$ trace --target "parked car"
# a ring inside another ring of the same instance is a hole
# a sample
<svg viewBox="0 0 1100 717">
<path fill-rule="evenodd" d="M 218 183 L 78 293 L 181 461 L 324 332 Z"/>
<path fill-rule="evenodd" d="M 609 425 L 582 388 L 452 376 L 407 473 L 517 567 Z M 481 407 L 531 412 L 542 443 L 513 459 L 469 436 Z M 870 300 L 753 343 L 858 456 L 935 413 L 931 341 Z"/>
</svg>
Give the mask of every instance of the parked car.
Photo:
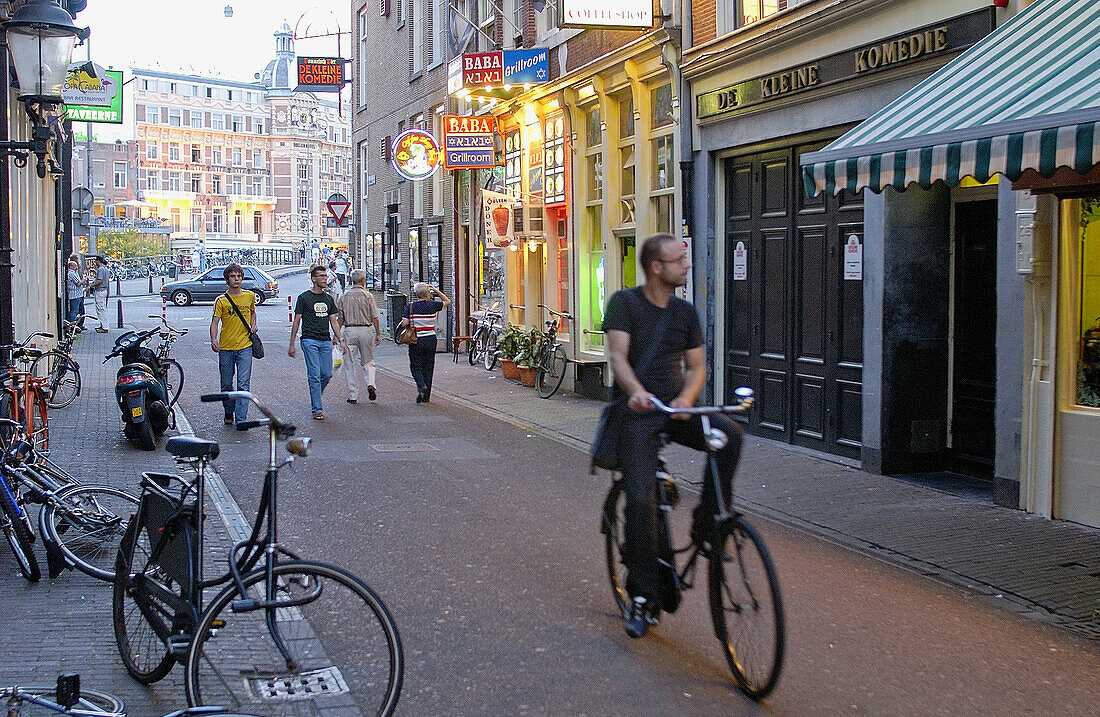
<svg viewBox="0 0 1100 717">
<path fill-rule="evenodd" d="M 226 289 L 224 274 L 225 266 L 219 266 L 210 269 L 196 277 L 167 283 L 161 289 L 161 298 L 179 306 L 186 306 L 197 301 L 215 301 Z M 256 266 L 243 266 L 244 276 L 241 289 L 255 293 L 257 305 L 262 304 L 268 299 L 278 297 L 278 283 L 274 278 Z"/>
</svg>

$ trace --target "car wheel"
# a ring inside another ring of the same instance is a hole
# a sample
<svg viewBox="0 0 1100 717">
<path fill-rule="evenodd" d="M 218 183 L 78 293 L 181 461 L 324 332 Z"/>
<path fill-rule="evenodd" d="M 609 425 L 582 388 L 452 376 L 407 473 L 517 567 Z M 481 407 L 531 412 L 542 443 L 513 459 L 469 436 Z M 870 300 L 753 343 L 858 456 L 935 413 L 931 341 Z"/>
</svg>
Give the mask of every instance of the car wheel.
<svg viewBox="0 0 1100 717">
<path fill-rule="evenodd" d="M 171 294 L 171 299 L 174 304 L 178 306 L 189 306 L 192 302 L 192 297 L 187 291 L 181 290 L 177 290 Z"/>
<path fill-rule="evenodd" d="M 255 296 L 256 304 L 261 306 L 265 302 L 266 298 L 263 292 L 256 290 L 252 290 Z"/>
</svg>

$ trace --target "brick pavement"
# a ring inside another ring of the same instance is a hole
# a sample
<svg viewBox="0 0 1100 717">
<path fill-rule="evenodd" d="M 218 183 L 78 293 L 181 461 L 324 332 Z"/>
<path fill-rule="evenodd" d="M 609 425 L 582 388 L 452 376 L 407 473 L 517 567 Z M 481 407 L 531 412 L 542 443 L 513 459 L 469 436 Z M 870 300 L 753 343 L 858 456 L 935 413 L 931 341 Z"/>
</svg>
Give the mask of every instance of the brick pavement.
<svg viewBox="0 0 1100 717">
<path fill-rule="evenodd" d="M 966 590 L 988 602 L 1033 619 L 1055 624 L 1090 640 L 1100 640 L 1100 530 L 1062 521 L 1053 521 L 993 504 L 989 499 L 900 478 L 869 474 L 846 462 L 749 435 L 736 483 L 737 504 L 763 517 Z M 432 396 L 454 400 L 486 414 L 524 425 L 577 448 L 589 448 L 602 404 L 565 391 L 546 400 L 496 371 L 470 366 L 463 355 L 455 364 L 450 353 L 438 354 Z M 415 398 L 405 349 L 385 340 L 374 355 L 382 375 L 406 383 L 410 402 Z M 698 453 L 673 445 L 668 454 L 670 468 L 683 480 L 698 480 L 702 465 Z M 382 380 L 379 391 L 392 390 Z"/>
</svg>

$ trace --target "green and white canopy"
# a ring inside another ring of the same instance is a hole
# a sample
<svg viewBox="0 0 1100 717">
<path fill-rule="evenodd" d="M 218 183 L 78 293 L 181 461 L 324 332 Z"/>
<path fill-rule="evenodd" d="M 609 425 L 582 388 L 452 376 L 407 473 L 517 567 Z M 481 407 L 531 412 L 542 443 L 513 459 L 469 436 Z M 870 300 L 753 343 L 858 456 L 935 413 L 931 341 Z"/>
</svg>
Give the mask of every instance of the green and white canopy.
<svg viewBox="0 0 1100 717">
<path fill-rule="evenodd" d="M 1096 0 L 1039 0 L 902 96 L 821 151 L 801 155 L 804 184 L 809 195 L 867 188 L 876 192 L 890 185 L 901 191 L 914 183 L 926 188 L 939 179 L 952 186 L 968 175 L 983 183 L 999 172 L 1014 181 L 1027 169 L 1049 178 L 1061 166 L 1084 174 L 1100 161 L 1100 3 Z"/>
</svg>

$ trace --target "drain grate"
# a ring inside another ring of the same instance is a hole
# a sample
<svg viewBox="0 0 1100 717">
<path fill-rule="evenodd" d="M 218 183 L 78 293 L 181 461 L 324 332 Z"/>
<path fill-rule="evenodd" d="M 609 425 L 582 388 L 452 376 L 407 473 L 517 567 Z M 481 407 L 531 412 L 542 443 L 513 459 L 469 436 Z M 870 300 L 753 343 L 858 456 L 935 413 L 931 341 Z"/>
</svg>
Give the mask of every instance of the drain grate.
<svg viewBox="0 0 1100 717">
<path fill-rule="evenodd" d="M 300 701 L 349 692 L 349 688 L 336 666 L 289 676 L 284 676 L 253 678 L 249 681 L 253 693 L 266 701 Z"/>
<path fill-rule="evenodd" d="M 428 443 L 420 442 L 402 442 L 398 443 L 368 444 L 370 448 L 377 452 L 384 453 L 413 452 L 428 452 L 439 451 L 440 449 Z"/>
</svg>

